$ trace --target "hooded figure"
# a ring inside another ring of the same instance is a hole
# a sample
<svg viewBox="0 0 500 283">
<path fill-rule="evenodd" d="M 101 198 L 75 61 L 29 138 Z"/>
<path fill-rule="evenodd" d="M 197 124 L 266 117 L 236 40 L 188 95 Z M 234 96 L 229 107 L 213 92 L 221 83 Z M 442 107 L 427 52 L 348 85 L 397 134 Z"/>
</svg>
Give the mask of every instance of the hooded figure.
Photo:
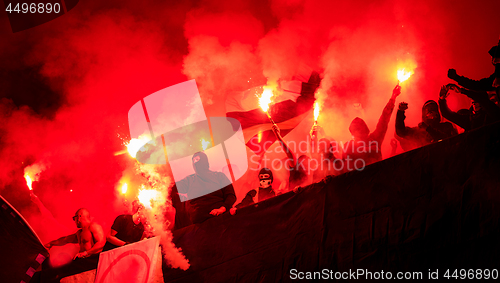
<svg viewBox="0 0 500 283">
<path fill-rule="evenodd" d="M 208 158 L 206 154 L 202 152 L 198 152 L 193 155 L 192 160 L 193 169 L 197 175 L 205 176 L 210 173 L 209 167 L 209 163 Z"/>
<path fill-rule="evenodd" d="M 366 122 L 357 116 L 350 124 L 349 129 L 354 139 L 346 143 L 343 151 L 344 171 L 350 171 L 363 166 L 382 160 L 381 146 L 388 128 L 389 121 L 395 105 L 395 99 L 401 92 L 401 86 L 396 86 L 389 101 L 386 105 L 380 117 L 375 130 L 371 134 Z"/>
<path fill-rule="evenodd" d="M 410 150 L 456 135 L 457 131 L 450 122 L 441 122 L 441 117 L 438 105 L 434 100 L 429 100 L 422 106 L 422 120 L 417 127 L 412 127 L 412 128 L 405 126 L 405 111 L 408 107 L 407 103 L 400 103 L 396 118 L 396 136 L 400 142 L 402 148 L 406 151 Z"/>
<path fill-rule="evenodd" d="M 176 186 L 179 195 L 185 193 L 190 201 L 187 209 L 192 223 L 200 223 L 211 217 L 219 215 L 230 209 L 236 200 L 236 198 L 233 186 L 224 173 L 211 171 L 209 168 L 209 163 L 207 155 L 203 152 L 196 152 L 192 158 L 192 163 L 195 174 L 190 175 L 181 180 L 176 182 Z"/>
<path fill-rule="evenodd" d="M 273 174 L 270 168 L 262 168 L 259 172 L 259 191 L 258 200 L 259 202 L 272 197 L 276 195 L 272 187 L 273 179 Z M 253 189 L 247 193 L 242 201 L 229 211 L 234 215 L 238 209 L 254 204 L 253 198 L 257 195 L 257 190 Z"/>
</svg>

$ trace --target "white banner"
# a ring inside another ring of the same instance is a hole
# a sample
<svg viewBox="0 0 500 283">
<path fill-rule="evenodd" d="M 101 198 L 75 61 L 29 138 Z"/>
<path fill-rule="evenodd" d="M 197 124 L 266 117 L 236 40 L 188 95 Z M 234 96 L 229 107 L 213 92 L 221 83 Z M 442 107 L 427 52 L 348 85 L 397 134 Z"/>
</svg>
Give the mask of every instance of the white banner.
<svg viewBox="0 0 500 283">
<path fill-rule="evenodd" d="M 124 283 L 128 282 L 133 283 L 153 283 L 158 259 L 160 238 L 156 237 L 117 248 L 101 253 L 99 259 L 99 264 L 97 270 L 96 283 L 114 283 L 119 282 Z"/>
</svg>

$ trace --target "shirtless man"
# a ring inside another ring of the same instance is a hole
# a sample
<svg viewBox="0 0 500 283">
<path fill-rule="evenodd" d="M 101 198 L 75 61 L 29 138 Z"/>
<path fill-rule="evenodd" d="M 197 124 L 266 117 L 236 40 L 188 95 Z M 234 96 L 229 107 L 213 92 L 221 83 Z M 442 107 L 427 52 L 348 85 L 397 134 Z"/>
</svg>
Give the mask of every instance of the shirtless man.
<svg viewBox="0 0 500 283">
<path fill-rule="evenodd" d="M 80 247 L 79 253 L 75 255 L 74 259 L 87 257 L 94 254 L 101 252 L 106 240 L 102 227 L 98 224 L 91 221 L 89 210 L 82 208 L 77 211 L 73 217 L 77 227 L 80 228 L 76 233 L 62 237 L 56 240 L 52 241 L 44 246 L 49 249 L 53 246 L 61 246 L 70 243 L 78 243 Z"/>
<path fill-rule="evenodd" d="M 74 257 L 71 263 L 55 268 L 45 265 L 46 261 L 44 263 L 41 274 L 41 282 L 58 282 L 61 278 L 79 273 L 97 268 L 99 253 L 101 252 L 106 241 L 102 227 L 98 224 L 91 221 L 89 210 L 82 208 L 77 211 L 73 217 L 77 227 L 80 228 L 76 233 L 54 240 L 46 244 L 45 246 L 48 250 L 53 246 L 60 246 L 72 243 L 78 243 L 80 248 L 78 252 Z"/>
</svg>

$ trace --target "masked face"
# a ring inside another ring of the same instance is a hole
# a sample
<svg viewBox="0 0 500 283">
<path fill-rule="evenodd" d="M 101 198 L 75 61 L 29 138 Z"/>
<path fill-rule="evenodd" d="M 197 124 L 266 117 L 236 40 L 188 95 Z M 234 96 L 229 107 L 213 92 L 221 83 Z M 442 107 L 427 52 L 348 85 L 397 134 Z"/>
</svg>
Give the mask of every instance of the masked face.
<svg viewBox="0 0 500 283">
<path fill-rule="evenodd" d="M 435 123 L 439 119 L 439 115 L 438 115 L 437 111 L 432 110 L 428 110 L 427 112 L 426 110 L 426 120 L 430 122 L 430 124 Z"/>
<path fill-rule="evenodd" d="M 259 188 L 267 188 L 271 186 L 272 182 L 272 180 L 270 174 L 264 173 L 266 174 L 259 174 L 259 179 L 260 183 L 259 184 Z"/>
<path fill-rule="evenodd" d="M 440 123 L 441 119 L 438 106 L 436 102 L 432 101 L 429 101 L 424 104 L 422 111 L 422 120 L 428 125 L 434 125 Z"/>
<path fill-rule="evenodd" d="M 194 171 L 195 169 L 196 174 L 201 174 L 205 173 L 209 171 L 209 165 L 208 158 L 206 154 L 202 152 L 199 152 L 195 153 L 192 159 L 193 165 Z"/>
</svg>

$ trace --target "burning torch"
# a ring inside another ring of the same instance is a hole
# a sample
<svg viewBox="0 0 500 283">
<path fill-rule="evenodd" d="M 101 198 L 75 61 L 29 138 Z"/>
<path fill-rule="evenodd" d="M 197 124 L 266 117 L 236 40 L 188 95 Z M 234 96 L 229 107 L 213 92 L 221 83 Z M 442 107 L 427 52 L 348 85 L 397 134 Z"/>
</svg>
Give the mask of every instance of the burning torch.
<svg viewBox="0 0 500 283">
<path fill-rule="evenodd" d="M 403 69 L 397 71 L 398 82 L 397 84 L 399 87 L 399 84 L 407 80 L 413 73 L 413 71 L 405 72 L 405 71 L 404 67 Z"/>
<path fill-rule="evenodd" d="M 276 124 L 272 118 L 268 111 L 270 102 L 271 102 L 271 98 L 273 95 L 272 89 L 268 88 L 265 88 L 260 98 L 259 99 L 259 104 L 262 109 L 266 114 L 273 125 L 277 125 Z"/>
<path fill-rule="evenodd" d="M 202 139 L 200 139 L 202 146 L 203 151 L 205 151 L 207 149 L 211 142 L 210 141 L 206 141 L 203 137 Z"/>
<path fill-rule="evenodd" d="M 314 106 L 314 123 L 311 132 L 311 137 L 314 141 L 317 137 L 317 128 L 318 124 L 317 120 L 319 116 L 320 107 L 318 102 L 316 102 Z"/>
<path fill-rule="evenodd" d="M 33 182 L 30 176 L 26 173 L 25 173 L 24 177 L 26 180 L 27 185 L 29 189 L 29 190 L 31 194 L 33 189 L 32 186 L 32 182 Z"/>
</svg>

